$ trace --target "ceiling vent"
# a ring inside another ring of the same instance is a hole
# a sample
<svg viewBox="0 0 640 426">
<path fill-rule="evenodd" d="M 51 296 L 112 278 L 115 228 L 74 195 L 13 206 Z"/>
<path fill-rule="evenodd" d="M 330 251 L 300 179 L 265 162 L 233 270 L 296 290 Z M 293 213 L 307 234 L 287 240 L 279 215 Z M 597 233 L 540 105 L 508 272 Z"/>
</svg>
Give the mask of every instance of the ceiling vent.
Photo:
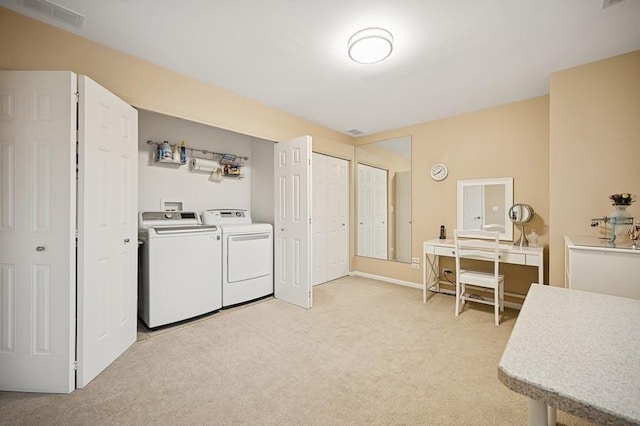
<svg viewBox="0 0 640 426">
<path fill-rule="evenodd" d="M 627 0 L 603 0 L 602 4 L 601 9 L 605 9 L 609 7 L 614 6 Z"/>
<path fill-rule="evenodd" d="M 18 5 L 59 22 L 77 28 L 82 28 L 84 22 L 85 16 L 62 6 L 56 4 L 47 0 L 18 0 Z"/>
<path fill-rule="evenodd" d="M 363 132 L 357 129 L 351 129 L 346 132 L 349 133 L 353 135 L 361 135 Z"/>
</svg>

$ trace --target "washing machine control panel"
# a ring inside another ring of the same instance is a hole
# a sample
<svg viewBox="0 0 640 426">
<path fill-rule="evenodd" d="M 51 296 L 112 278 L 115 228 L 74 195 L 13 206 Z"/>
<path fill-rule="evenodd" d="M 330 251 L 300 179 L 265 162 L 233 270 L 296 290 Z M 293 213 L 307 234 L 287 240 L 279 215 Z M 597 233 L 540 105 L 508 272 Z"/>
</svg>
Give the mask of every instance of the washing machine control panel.
<svg viewBox="0 0 640 426">
<path fill-rule="evenodd" d="M 160 226 L 191 226 L 200 224 L 199 217 L 196 212 L 178 212 L 156 211 L 151 211 L 147 212 L 139 212 L 139 228 L 146 228 Z"/>
</svg>

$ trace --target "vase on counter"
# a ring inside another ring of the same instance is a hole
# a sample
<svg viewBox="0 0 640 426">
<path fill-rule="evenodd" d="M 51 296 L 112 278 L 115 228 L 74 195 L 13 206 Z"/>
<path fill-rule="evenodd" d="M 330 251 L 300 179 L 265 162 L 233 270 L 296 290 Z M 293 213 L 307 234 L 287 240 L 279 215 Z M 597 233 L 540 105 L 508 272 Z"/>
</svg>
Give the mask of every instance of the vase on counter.
<svg viewBox="0 0 640 426">
<path fill-rule="evenodd" d="M 628 228 L 624 224 L 623 220 L 631 218 L 631 216 L 627 209 L 630 205 L 615 205 L 614 203 L 615 210 L 610 213 L 607 217 L 608 217 L 611 224 L 611 242 L 615 242 L 616 236 L 620 236 L 626 234 Z"/>
</svg>

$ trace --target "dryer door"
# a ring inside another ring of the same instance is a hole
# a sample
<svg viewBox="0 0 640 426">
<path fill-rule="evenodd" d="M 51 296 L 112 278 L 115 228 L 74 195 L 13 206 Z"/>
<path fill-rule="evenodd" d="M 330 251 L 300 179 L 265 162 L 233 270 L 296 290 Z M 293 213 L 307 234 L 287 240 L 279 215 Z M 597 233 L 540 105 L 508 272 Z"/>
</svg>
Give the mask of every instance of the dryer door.
<svg viewBox="0 0 640 426">
<path fill-rule="evenodd" d="M 227 281 L 230 283 L 248 280 L 272 274 L 272 233 L 257 233 L 255 234 L 229 235 L 227 238 Z"/>
</svg>

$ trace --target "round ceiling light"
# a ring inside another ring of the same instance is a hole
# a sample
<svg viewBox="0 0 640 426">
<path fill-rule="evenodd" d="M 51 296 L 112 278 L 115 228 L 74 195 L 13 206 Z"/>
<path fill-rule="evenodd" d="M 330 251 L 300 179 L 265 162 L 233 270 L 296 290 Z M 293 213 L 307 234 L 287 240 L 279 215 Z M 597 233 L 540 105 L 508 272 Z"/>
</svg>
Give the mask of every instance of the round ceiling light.
<svg viewBox="0 0 640 426">
<path fill-rule="evenodd" d="M 393 37 L 390 32 L 382 28 L 376 28 L 375 27 L 361 30 L 352 35 L 348 42 L 348 53 L 350 58 L 357 63 L 366 64 L 371 64 L 379 62 L 387 58 L 391 53 L 393 49 Z"/>
</svg>

